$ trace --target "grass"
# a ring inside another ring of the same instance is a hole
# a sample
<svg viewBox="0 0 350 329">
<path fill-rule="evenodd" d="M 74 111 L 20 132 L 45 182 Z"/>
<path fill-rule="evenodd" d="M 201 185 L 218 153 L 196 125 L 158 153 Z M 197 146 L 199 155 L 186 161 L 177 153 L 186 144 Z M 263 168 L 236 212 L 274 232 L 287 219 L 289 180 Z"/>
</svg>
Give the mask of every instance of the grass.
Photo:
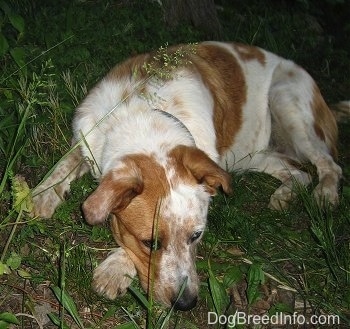
<svg viewBox="0 0 350 329">
<path fill-rule="evenodd" d="M 145 299 L 136 279 L 128 294 L 115 301 L 108 301 L 96 295 L 91 289 L 92 271 L 115 245 L 107 226 L 91 227 L 84 222 L 80 210 L 81 203 L 97 184 L 88 176 L 73 184 L 70 198 L 58 210 L 52 220 L 30 219 L 24 215 L 25 207 L 31 207 L 20 200 L 28 193 L 25 184 L 15 188 L 18 182 L 23 182 L 19 174 L 33 187 L 69 148 L 71 118 L 73 110 L 89 89 L 111 66 L 133 54 L 159 48 L 167 44 L 197 42 L 205 39 L 205 35 L 188 25 L 182 25 L 174 30 L 168 30 L 161 20 L 162 14 L 157 2 L 64 1 L 60 7 L 56 2 L 12 0 L 6 9 L 0 0 L 0 10 L 3 15 L 1 34 L 9 46 L 0 43 L 0 61 L 3 69 L 0 78 L 0 258 L 0 329 L 12 324 L 18 328 L 219 328 L 225 325 L 208 325 L 208 311 L 232 316 L 237 311 L 253 314 L 281 312 L 291 315 L 295 311 L 308 317 L 314 315 L 338 315 L 344 328 L 350 325 L 350 255 L 349 251 L 350 163 L 349 143 L 350 125 L 345 123 L 340 126 L 340 162 L 345 172 L 339 209 L 320 211 L 311 199 L 309 190 L 301 190 L 298 198 L 286 212 L 275 212 L 266 208 L 269 196 L 278 185 L 270 176 L 253 173 L 240 173 L 233 176 L 234 196 L 219 195 L 214 199 L 209 212 L 209 226 L 199 250 L 197 266 L 201 280 L 200 301 L 193 311 L 184 313 L 167 310 Z M 350 44 L 337 39 L 344 34 L 335 34 L 322 14 L 330 6 L 326 2 L 300 1 L 294 3 L 274 2 L 267 8 L 255 0 L 232 3 L 224 0 L 217 3 L 222 7 L 219 14 L 223 29 L 223 39 L 255 44 L 297 61 L 315 77 L 327 99 L 332 102 L 349 98 L 350 83 L 347 79 L 350 66 Z M 350 29 L 349 23 L 344 20 L 344 29 Z"/>
</svg>

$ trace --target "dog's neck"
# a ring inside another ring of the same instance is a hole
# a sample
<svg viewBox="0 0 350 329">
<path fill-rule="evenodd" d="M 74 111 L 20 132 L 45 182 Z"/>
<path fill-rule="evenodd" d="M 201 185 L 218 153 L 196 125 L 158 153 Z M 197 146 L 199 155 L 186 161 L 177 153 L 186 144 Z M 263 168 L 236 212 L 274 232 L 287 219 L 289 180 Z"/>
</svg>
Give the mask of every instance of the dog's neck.
<svg viewBox="0 0 350 329">
<path fill-rule="evenodd" d="M 183 128 L 191 138 L 194 144 L 195 145 L 196 145 L 195 140 L 192 134 L 186 125 L 178 118 L 172 114 L 163 110 L 155 108 L 154 111 L 156 111 L 170 118 L 174 121 L 181 126 L 182 130 Z"/>
</svg>

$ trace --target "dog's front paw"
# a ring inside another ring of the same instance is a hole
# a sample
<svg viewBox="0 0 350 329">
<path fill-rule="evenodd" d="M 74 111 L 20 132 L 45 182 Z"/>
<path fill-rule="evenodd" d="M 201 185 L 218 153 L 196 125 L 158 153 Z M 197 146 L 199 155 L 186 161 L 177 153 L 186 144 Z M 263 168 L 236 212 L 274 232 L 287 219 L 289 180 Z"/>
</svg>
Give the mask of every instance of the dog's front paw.
<svg viewBox="0 0 350 329">
<path fill-rule="evenodd" d="M 57 193 L 53 187 L 47 188 L 47 190 L 44 186 L 40 186 L 33 191 L 33 210 L 31 214 L 32 217 L 51 218 L 54 213 L 56 208 L 62 203 L 62 199 Z"/>
<path fill-rule="evenodd" d="M 116 248 L 94 271 L 93 276 L 93 287 L 95 291 L 99 294 L 104 296 L 109 299 L 113 300 L 118 296 L 125 294 L 126 290 L 130 285 L 133 279 L 136 275 L 136 269 L 132 261 L 127 254 L 124 249 L 120 248 Z"/>
</svg>

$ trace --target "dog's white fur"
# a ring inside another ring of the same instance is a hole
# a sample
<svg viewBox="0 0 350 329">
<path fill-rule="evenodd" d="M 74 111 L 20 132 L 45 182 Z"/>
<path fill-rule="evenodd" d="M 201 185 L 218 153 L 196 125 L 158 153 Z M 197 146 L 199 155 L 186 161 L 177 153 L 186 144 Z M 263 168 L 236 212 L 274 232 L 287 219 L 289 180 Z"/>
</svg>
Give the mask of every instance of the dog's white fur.
<svg viewBox="0 0 350 329">
<path fill-rule="evenodd" d="M 294 63 L 259 48 L 230 43 L 206 42 L 194 47 L 194 52 L 189 54 L 186 46 L 170 49 L 170 54 L 179 49 L 186 50 L 188 61 L 174 69 L 171 78 L 159 79 L 144 72 L 143 64 L 157 65 L 151 55 L 140 55 L 116 67 L 90 92 L 77 109 L 73 123 L 74 145 L 78 145 L 35 191 L 35 215 L 50 217 L 69 189 L 70 182 L 88 170 L 101 182 L 98 188 L 84 203 L 83 210 L 87 221 L 93 224 L 103 222 L 111 212 L 114 236 L 122 248 L 108 257 L 95 271 L 94 285 L 99 292 L 112 298 L 125 291 L 131 280 L 123 276 L 135 276 L 136 268 L 143 286 L 146 290 L 154 289 L 155 297 L 166 305 L 174 304 L 180 309 L 188 309 L 194 306 L 199 288 L 194 263 L 195 247 L 205 227 L 209 200 L 219 186 L 229 193 L 229 177 L 220 167 L 229 171 L 250 170 L 265 172 L 280 180 L 282 184 L 271 196 L 269 207 L 276 209 L 285 208 L 294 195 L 293 184 L 309 185 L 311 177 L 294 164 L 310 162 L 317 168 L 319 182 L 313 193 L 321 206 L 326 202 L 338 204 L 338 184 L 342 171 L 335 162 L 336 152 L 337 126 L 315 83 L 308 73 Z M 151 253 L 145 249 L 142 242 L 159 240 L 161 245 Z M 176 301 L 176 296 L 183 282 L 187 282 L 183 297 Z"/>
</svg>

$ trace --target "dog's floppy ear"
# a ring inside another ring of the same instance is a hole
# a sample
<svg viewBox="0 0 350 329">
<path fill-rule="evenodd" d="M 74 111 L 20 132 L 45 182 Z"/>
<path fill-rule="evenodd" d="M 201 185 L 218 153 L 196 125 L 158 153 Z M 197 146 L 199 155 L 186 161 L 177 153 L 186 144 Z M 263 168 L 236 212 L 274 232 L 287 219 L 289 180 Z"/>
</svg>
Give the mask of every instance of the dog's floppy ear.
<svg viewBox="0 0 350 329">
<path fill-rule="evenodd" d="M 196 179 L 200 184 L 204 184 L 211 195 L 215 195 L 218 187 L 222 187 L 223 191 L 228 194 L 232 192 L 231 185 L 231 177 L 226 171 L 221 168 L 202 151 L 198 148 L 185 146 L 179 146 L 174 149 L 174 153 L 178 160 L 182 161 L 185 168 L 191 172 L 191 173 Z"/>
<path fill-rule="evenodd" d="M 142 193 L 143 187 L 143 182 L 141 174 L 136 165 L 128 163 L 128 166 L 120 170 L 112 170 L 104 176 L 96 190 L 86 199 L 82 206 L 85 219 L 89 224 L 93 225 L 103 223 L 109 215 L 111 211 L 119 211 L 125 209 L 136 195 Z"/>
</svg>

